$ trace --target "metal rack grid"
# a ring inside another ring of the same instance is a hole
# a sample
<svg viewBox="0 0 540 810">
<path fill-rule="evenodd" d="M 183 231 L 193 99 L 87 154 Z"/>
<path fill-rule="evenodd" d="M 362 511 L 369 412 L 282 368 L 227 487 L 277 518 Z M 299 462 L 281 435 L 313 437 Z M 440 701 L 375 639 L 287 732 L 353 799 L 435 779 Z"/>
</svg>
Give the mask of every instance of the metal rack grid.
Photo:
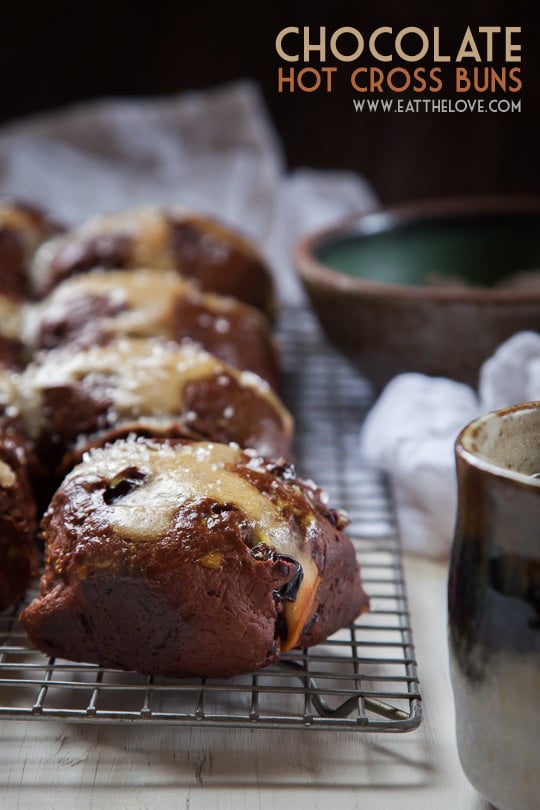
<svg viewBox="0 0 540 810">
<path fill-rule="evenodd" d="M 352 523 L 347 531 L 354 541 L 362 567 L 364 585 L 371 598 L 371 611 L 314 649 L 286 653 L 281 663 L 251 675 L 222 681 L 196 679 L 184 681 L 152 677 L 48 658 L 30 647 L 13 611 L 0 614 L 0 717 L 22 718 L 58 718 L 83 722 L 159 722 L 195 726 L 336 729 L 403 732 L 416 728 L 421 722 L 421 703 L 399 546 L 391 504 L 384 479 L 377 472 L 362 465 L 357 454 L 359 425 L 372 399 L 369 384 L 358 375 L 325 342 L 310 315 L 303 309 L 291 308 L 284 311 L 279 329 L 285 375 L 284 398 L 296 417 L 298 469 L 305 478 L 314 478 L 329 494 L 333 505 L 347 510 Z"/>
</svg>

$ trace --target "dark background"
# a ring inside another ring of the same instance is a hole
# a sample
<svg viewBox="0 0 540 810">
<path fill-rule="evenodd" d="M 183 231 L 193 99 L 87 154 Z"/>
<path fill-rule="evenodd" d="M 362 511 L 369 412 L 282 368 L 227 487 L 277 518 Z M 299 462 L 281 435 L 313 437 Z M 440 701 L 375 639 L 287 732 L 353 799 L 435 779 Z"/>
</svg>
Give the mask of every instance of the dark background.
<svg viewBox="0 0 540 810">
<path fill-rule="evenodd" d="M 498 0 L 442 5 L 431 2 L 288 2 L 165 2 L 158 0 L 140 5 L 119 2 L 79 4 L 72 1 L 1 3 L 0 30 L 1 122 L 86 98 L 103 96 L 164 94 L 212 86 L 243 77 L 259 81 L 274 122 L 282 138 L 289 167 L 304 166 L 353 169 L 367 177 L 385 203 L 425 197 L 506 192 L 540 192 L 538 131 L 540 93 L 539 32 L 535 2 Z M 326 25 L 330 31 L 347 24 L 367 33 L 385 23 L 397 30 L 408 25 L 442 28 L 443 46 L 459 43 L 467 25 L 522 25 L 522 113 L 408 114 L 354 114 L 352 103 L 353 92 L 346 81 L 337 82 L 333 93 L 279 94 L 277 88 L 278 59 L 274 45 L 276 33 L 285 25 Z"/>
</svg>

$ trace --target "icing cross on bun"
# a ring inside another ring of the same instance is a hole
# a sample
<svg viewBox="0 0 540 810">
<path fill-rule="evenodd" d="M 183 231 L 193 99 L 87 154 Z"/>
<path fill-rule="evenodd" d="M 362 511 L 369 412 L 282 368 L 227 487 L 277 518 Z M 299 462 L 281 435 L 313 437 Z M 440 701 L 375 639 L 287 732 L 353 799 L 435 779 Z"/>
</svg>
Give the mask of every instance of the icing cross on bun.
<svg viewBox="0 0 540 810">
<path fill-rule="evenodd" d="M 192 280 L 201 290 L 232 296 L 260 309 L 271 315 L 273 311 L 273 286 L 270 272 L 259 253 L 251 242 L 236 232 L 213 219 L 178 208 L 145 207 L 107 215 L 95 216 L 69 232 L 44 244 L 36 255 L 32 270 L 33 284 L 38 295 L 46 294 L 62 280 L 68 277 L 97 268 L 119 269 L 144 267 L 158 269 L 174 269 L 181 275 Z"/>
<path fill-rule="evenodd" d="M 277 356 L 270 332 L 269 323 L 261 312 L 234 299 L 201 292 L 192 284 L 173 271 L 137 269 L 114 271 L 95 271 L 66 279 L 41 302 L 28 309 L 25 321 L 26 341 L 36 349 L 49 349 L 68 344 L 83 346 L 105 342 L 119 336 L 162 336 L 179 341 L 189 338 L 234 367 L 255 372 L 276 388 L 278 381 Z"/>
<path fill-rule="evenodd" d="M 21 368 L 24 362 L 24 345 L 21 339 L 22 317 L 23 309 L 21 301 L 11 296 L 3 295 L 0 291 L 0 369 L 17 369 Z"/>
<path fill-rule="evenodd" d="M 180 436 L 238 443 L 241 447 L 251 447 L 268 457 L 290 456 L 293 425 L 291 416 L 267 383 L 251 372 L 239 372 L 196 345 L 146 338 L 121 338 L 102 346 L 93 346 L 75 351 L 68 347 L 47 352 L 27 367 L 21 378 L 21 397 L 28 431 L 38 445 L 45 460 L 59 462 L 65 453 L 75 453 L 76 458 L 86 448 L 132 432 L 147 435 Z"/>
<path fill-rule="evenodd" d="M 312 646 L 351 621 L 368 606 L 352 544 L 343 533 L 344 519 L 328 508 L 320 490 L 298 478 L 290 465 L 262 460 L 256 453 L 217 443 L 138 439 L 121 440 L 93 451 L 68 475 L 54 497 L 41 525 L 46 545 L 46 566 L 39 595 L 20 617 L 33 643 L 47 654 L 150 674 L 173 676 L 227 677 L 256 670 L 278 660 L 283 650 Z"/>
</svg>

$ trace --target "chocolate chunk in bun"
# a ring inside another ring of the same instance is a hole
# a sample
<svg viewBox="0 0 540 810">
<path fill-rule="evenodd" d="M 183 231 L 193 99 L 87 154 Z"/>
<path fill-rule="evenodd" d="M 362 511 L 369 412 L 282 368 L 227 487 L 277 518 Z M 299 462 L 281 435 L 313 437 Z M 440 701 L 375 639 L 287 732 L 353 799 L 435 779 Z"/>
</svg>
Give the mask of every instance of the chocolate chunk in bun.
<svg viewBox="0 0 540 810">
<path fill-rule="evenodd" d="M 27 428 L 40 449 L 43 459 L 50 464 L 58 463 L 66 452 L 74 458 L 90 445 L 104 443 L 112 438 L 134 432 L 140 435 L 185 436 L 223 442 L 235 442 L 243 447 L 250 447 L 267 456 L 289 456 L 293 428 L 291 416 L 266 382 L 251 372 L 239 372 L 196 345 L 149 338 L 120 338 L 103 346 L 98 345 L 76 350 L 66 347 L 44 353 L 24 371 L 21 384 Z"/>
<path fill-rule="evenodd" d="M 327 506 L 316 487 L 297 478 L 293 469 L 227 444 L 141 439 L 125 439 L 92 451 L 66 478 L 54 496 L 41 525 L 46 545 L 46 564 L 39 595 L 20 616 L 32 642 L 46 654 L 149 674 L 172 676 L 226 677 L 253 671 L 278 660 L 284 650 L 317 644 L 368 608 L 352 544 L 342 531 L 342 521 Z"/>
<path fill-rule="evenodd" d="M 43 211 L 29 204 L 14 201 L 0 200 L 0 294 L 22 299 L 28 294 L 30 265 L 35 252 L 42 242 L 60 231 L 61 227 L 50 219 Z"/>
<path fill-rule="evenodd" d="M 0 610 L 17 603 L 23 598 L 32 581 L 38 574 L 38 550 L 36 542 L 36 508 L 29 480 L 26 454 L 23 446 L 12 436 L 4 435 L 0 428 Z"/>
<path fill-rule="evenodd" d="M 262 258 L 251 242 L 233 230 L 209 218 L 176 208 L 163 209 L 148 207 L 113 214 L 96 216 L 64 235 L 47 242 L 36 255 L 32 272 L 34 288 L 38 295 L 46 294 L 65 278 L 97 268 L 118 269 L 146 267 L 156 269 L 173 269 L 196 284 L 201 290 L 234 297 L 271 315 L 273 311 L 273 285 L 270 272 Z"/>
<path fill-rule="evenodd" d="M 120 336 L 162 336 L 178 341 L 190 339 L 235 368 L 253 371 L 265 379 L 275 388 L 278 383 L 277 359 L 268 321 L 261 312 L 234 299 L 200 292 L 192 283 L 183 279 L 174 271 L 136 269 L 115 271 L 94 271 L 63 280 L 40 304 L 27 309 L 25 332 L 28 342 L 36 349 L 49 349 L 69 344 L 84 346 L 105 342 Z"/>
</svg>

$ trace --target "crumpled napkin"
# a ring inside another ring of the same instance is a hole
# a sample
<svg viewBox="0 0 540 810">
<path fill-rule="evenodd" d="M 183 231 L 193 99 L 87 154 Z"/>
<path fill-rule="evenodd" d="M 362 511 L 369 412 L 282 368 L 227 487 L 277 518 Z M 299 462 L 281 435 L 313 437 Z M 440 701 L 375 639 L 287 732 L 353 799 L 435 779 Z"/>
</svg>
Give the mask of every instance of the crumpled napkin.
<svg viewBox="0 0 540 810">
<path fill-rule="evenodd" d="M 402 543 L 406 550 L 431 557 L 442 557 L 448 554 L 453 535 L 457 503 L 457 491 L 453 447 L 459 432 L 473 419 L 485 412 L 521 402 L 540 400 L 540 334 L 533 332 L 520 332 L 509 339 L 482 365 L 478 393 L 462 383 L 443 378 L 434 378 L 412 373 L 398 375 L 386 387 L 370 412 L 363 426 L 360 439 L 363 458 L 367 463 L 381 468 L 388 474 L 393 491 Z"/>
<path fill-rule="evenodd" d="M 364 179 L 353 172 L 301 169 L 287 174 L 281 144 L 256 83 L 242 81 L 212 89 L 152 99 L 105 99 L 82 103 L 0 127 L 0 195 L 13 196 L 40 204 L 67 224 L 75 224 L 99 211 L 104 213 L 135 206 L 176 204 L 220 218 L 256 241 L 273 268 L 280 298 L 295 304 L 304 297 L 290 264 L 290 248 L 297 239 L 316 228 L 330 225 L 354 212 L 376 206 L 377 197 Z"/>
</svg>

